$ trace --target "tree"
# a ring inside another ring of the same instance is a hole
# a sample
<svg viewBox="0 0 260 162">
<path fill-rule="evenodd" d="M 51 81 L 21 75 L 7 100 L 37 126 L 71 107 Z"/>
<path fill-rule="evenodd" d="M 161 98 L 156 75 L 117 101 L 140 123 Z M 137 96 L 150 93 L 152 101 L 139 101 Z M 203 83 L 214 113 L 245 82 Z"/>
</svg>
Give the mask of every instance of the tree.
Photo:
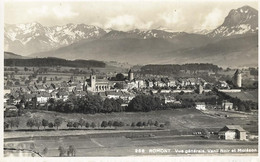
<svg viewBox="0 0 260 162">
<path fill-rule="evenodd" d="M 125 125 L 124 122 L 120 121 L 119 123 L 119 127 L 123 127 Z"/>
<path fill-rule="evenodd" d="M 140 128 L 142 126 L 143 126 L 142 122 L 139 121 L 136 125 L 137 126 Z"/>
<path fill-rule="evenodd" d="M 9 124 L 6 122 L 4 122 L 4 130 L 8 129 L 9 128 Z"/>
<path fill-rule="evenodd" d="M 114 86 L 114 88 L 119 89 L 123 89 L 124 88 L 123 83 L 116 83 Z"/>
<path fill-rule="evenodd" d="M 10 119 L 8 122 L 8 123 L 12 130 L 13 127 L 17 127 L 18 129 L 19 125 L 19 119 L 17 118 L 13 118 L 15 119 Z"/>
<path fill-rule="evenodd" d="M 39 129 L 42 124 L 41 120 L 40 119 L 35 117 L 33 120 L 34 120 L 34 124 L 38 129 L 39 131 Z"/>
<path fill-rule="evenodd" d="M 72 145 L 70 145 L 68 149 L 67 154 L 69 156 L 76 156 L 76 150 L 74 146 Z"/>
<path fill-rule="evenodd" d="M 67 124 L 68 129 L 69 128 L 73 127 L 73 122 L 71 121 L 70 120 Z"/>
<path fill-rule="evenodd" d="M 171 122 L 167 121 L 166 120 L 165 125 L 168 129 L 170 125 L 170 123 Z"/>
<path fill-rule="evenodd" d="M 59 156 L 61 157 L 65 155 L 66 150 L 63 148 L 65 147 L 59 146 L 58 151 L 59 149 Z"/>
<path fill-rule="evenodd" d="M 34 120 L 31 118 L 29 120 L 28 118 L 26 125 L 32 129 L 33 126 L 35 126 Z"/>
<path fill-rule="evenodd" d="M 96 126 L 96 125 L 93 121 L 90 126 L 93 128 L 97 127 Z"/>
<path fill-rule="evenodd" d="M 202 134 L 204 138 L 209 139 L 211 135 L 210 136 L 210 132 L 206 129 L 203 129 Z"/>
<path fill-rule="evenodd" d="M 49 128 L 53 128 L 54 126 L 54 125 L 51 121 L 48 125 Z"/>
<path fill-rule="evenodd" d="M 152 120 L 150 118 L 147 123 L 150 127 L 151 130 L 151 126 L 155 125 L 154 124 Z"/>
<path fill-rule="evenodd" d="M 48 120 L 44 119 L 42 119 L 42 125 L 44 128 L 44 130 L 46 126 L 47 127 L 49 123 Z"/>
<path fill-rule="evenodd" d="M 114 121 L 113 124 L 113 125 L 116 129 L 119 125 L 119 122 L 118 121 Z"/>
<path fill-rule="evenodd" d="M 46 155 L 48 153 L 48 149 L 49 148 L 45 147 L 42 152 L 42 155 Z"/>
<path fill-rule="evenodd" d="M 125 79 L 124 75 L 122 73 L 118 73 L 116 76 L 116 80 L 119 81 L 124 81 Z"/>
<path fill-rule="evenodd" d="M 160 124 L 160 128 L 164 128 L 164 124 Z"/>
<path fill-rule="evenodd" d="M 82 118 L 81 118 L 78 123 L 79 123 L 79 124 L 81 127 L 82 129 L 82 126 L 86 125 L 85 124 L 85 120 Z"/>
<path fill-rule="evenodd" d="M 90 124 L 87 122 L 86 121 L 85 127 L 88 128 L 90 127 Z"/>
<path fill-rule="evenodd" d="M 132 122 L 131 127 L 135 127 L 136 126 L 135 122 Z"/>
<path fill-rule="evenodd" d="M 154 126 L 158 127 L 159 125 L 158 121 L 155 121 Z"/>
<path fill-rule="evenodd" d="M 55 125 L 58 130 L 59 125 L 60 127 L 62 123 L 62 119 L 60 118 L 56 118 L 54 121 L 54 127 Z"/>
<path fill-rule="evenodd" d="M 144 127 L 148 125 L 147 124 L 145 121 L 142 123 Z"/>
<path fill-rule="evenodd" d="M 107 121 L 102 121 L 101 126 L 102 127 L 106 128 L 108 125 Z"/>
<path fill-rule="evenodd" d="M 73 125 L 74 128 L 78 128 L 79 127 L 79 123 L 78 122 L 74 122 Z"/>
<path fill-rule="evenodd" d="M 160 99 L 160 98 L 152 96 L 153 95 L 139 95 L 137 96 L 130 101 L 128 107 L 127 106 L 127 111 L 132 111 L 134 112 L 139 111 L 148 112 L 152 110 L 155 110 L 160 109 L 162 103 Z"/>
<path fill-rule="evenodd" d="M 113 122 L 111 121 L 109 121 L 108 124 L 109 128 L 110 126 L 110 129 L 113 124 Z"/>
<path fill-rule="evenodd" d="M 178 94 L 181 95 L 185 94 L 184 93 L 184 91 L 182 91 Z"/>
</svg>

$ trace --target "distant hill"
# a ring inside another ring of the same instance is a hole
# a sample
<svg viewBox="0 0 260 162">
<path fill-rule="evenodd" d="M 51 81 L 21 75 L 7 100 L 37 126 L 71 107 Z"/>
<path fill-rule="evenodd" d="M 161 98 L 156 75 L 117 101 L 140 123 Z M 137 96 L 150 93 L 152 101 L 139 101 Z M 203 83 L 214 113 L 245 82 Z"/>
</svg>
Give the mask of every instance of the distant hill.
<svg viewBox="0 0 260 162">
<path fill-rule="evenodd" d="M 210 43 L 204 46 L 196 48 L 184 49 L 167 53 L 161 54 L 166 58 L 160 62 L 165 64 L 174 62 L 177 63 L 179 62 L 184 63 L 211 63 L 226 67 L 228 66 L 232 67 L 247 66 L 258 66 L 258 34 L 248 36 L 231 38 L 225 39 L 212 43 Z"/>
<path fill-rule="evenodd" d="M 4 59 L 24 59 L 29 57 L 22 56 L 17 54 L 15 54 L 11 52 L 4 52 Z"/>
<path fill-rule="evenodd" d="M 205 36 L 196 34 L 184 34 L 170 39 L 156 38 L 143 39 L 135 38 L 109 39 L 100 39 L 92 41 L 87 41 L 76 43 L 72 45 L 46 52 L 36 53 L 29 56 L 34 57 L 44 57 L 53 56 L 61 58 L 70 59 L 89 59 L 109 61 L 127 62 L 131 64 L 140 64 L 155 63 L 164 58 L 160 56 L 162 53 L 169 52 L 175 50 L 179 50 L 183 48 L 193 48 L 202 46 L 209 42 L 212 42 L 211 39 Z"/>
<path fill-rule="evenodd" d="M 101 61 L 89 60 L 74 60 L 74 61 L 57 58 L 53 58 L 50 57 L 46 58 L 38 58 L 24 59 L 20 59 L 14 58 L 4 59 L 4 65 L 7 66 L 22 66 L 37 67 L 46 66 L 50 67 L 54 66 L 58 66 L 77 67 L 105 67 L 106 65 L 105 63 Z"/>
</svg>

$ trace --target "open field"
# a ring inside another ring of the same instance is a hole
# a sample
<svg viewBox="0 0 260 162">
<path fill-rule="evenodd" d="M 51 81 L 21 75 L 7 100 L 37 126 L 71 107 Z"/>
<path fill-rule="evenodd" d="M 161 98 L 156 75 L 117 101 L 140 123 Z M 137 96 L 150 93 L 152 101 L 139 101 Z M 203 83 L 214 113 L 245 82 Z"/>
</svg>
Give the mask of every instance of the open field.
<svg viewBox="0 0 260 162">
<path fill-rule="evenodd" d="M 232 97 L 236 97 L 244 101 L 250 100 L 254 102 L 258 102 L 258 91 L 257 89 L 255 90 L 251 90 L 243 91 L 236 93 L 225 93 Z"/>
<path fill-rule="evenodd" d="M 59 156 L 58 146 L 62 146 L 66 149 L 72 144 L 76 149 L 76 156 L 117 156 L 160 155 L 171 155 L 178 156 L 197 155 L 201 154 L 208 155 L 229 155 L 233 154 L 244 155 L 257 155 L 257 142 L 243 141 L 230 141 L 220 140 L 214 139 L 217 137 L 212 137 L 212 139 L 204 139 L 198 136 L 157 137 L 141 138 L 127 138 L 123 136 L 113 137 L 108 137 L 90 138 L 83 135 L 81 136 L 73 136 L 54 138 L 51 137 L 49 138 L 44 137 L 39 139 L 34 139 L 26 141 L 5 141 L 5 147 L 8 148 L 8 147 L 25 148 L 29 149 L 32 143 L 34 144 L 35 148 L 34 150 L 40 153 L 44 156 Z M 10 151 L 5 151 L 5 156 L 15 155 L 17 152 L 10 153 Z M 249 149 L 254 150 L 250 153 L 246 152 L 246 150 L 239 152 L 238 149 Z M 44 155 L 40 152 L 46 147 L 48 148 L 48 152 Z M 236 152 L 232 153 L 229 151 L 233 149 L 237 150 Z M 138 152 L 139 149 L 144 150 L 144 152 Z M 185 152 L 175 152 L 178 150 L 182 150 Z M 198 152 L 191 152 L 192 149 Z M 210 152 L 214 150 L 216 152 Z"/>
<path fill-rule="evenodd" d="M 27 119 L 33 116 L 42 119 L 46 119 L 50 122 L 53 122 L 55 118 L 62 118 L 63 122 L 59 129 L 67 129 L 67 121 L 73 121 L 75 122 L 82 118 L 89 123 L 94 122 L 98 125 L 100 125 L 102 121 L 121 121 L 125 123 L 125 125 L 129 124 L 129 125 L 133 122 L 137 123 L 139 121 L 146 122 L 150 119 L 157 122 L 162 123 L 169 121 L 171 125 L 166 129 L 173 129 L 182 130 L 200 128 L 205 128 L 209 129 L 214 128 L 221 128 L 228 124 L 232 124 L 241 125 L 245 129 L 252 128 L 256 131 L 258 127 L 257 124 L 258 118 L 257 113 L 247 113 L 239 114 L 241 113 L 231 112 L 211 111 L 211 113 L 202 112 L 193 108 L 189 109 L 175 109 L 146 112 L 136 112 L 138 113 L 130 112 L 125 112 L 105 114 L 101 113 L 97 114 L 82 114 L 76 113 L 70 114 L 39 110 L 29 111 L 20 117 L 19 116 L 20 122 L 19 129 L 29 129 L 26 125 Z M 5 137 L 15 133 L 9 132 L 5 132 Z M 5 121 L 7 121 L 11 118 L 6 118 Z M 126 126 L 128 130 L 131 126 L 127 126 Z M 125 127 L 121 128 L 116 129 L 125 129 Z M 229 117 L 225 117 L 226 113 Z M 223 115 L 219 115 L 220 112 Z M 42 126 L 40 129 L 43 130 Z M 85 129 L 84 127 L 81 129 Z"/>
<path fill-rule="evenodd" d="M 258 135 L 258 130 L 257 113 L 250 113 L 226 112 L 210 110 L 203 112 L 193 109 L 177 109 L 173 110 L 166 110 L 147 112 L 141 112 L 135 113 L 125 112 L 106 114 L 68 114 L 36 110 L 33 112 L 28 112 L 20 117 L 20 129 L 27 129 L 27 131 L 20 130 L 6 131 L 4 134 L 4 146 L 7 148 L 28 148 L 34 143 L 35 149 L 40 154 L 46 146 L 49 151 L 44 156 L 59 156 L 58 146 L 63 146 L 66 150 L 71 144 L 77 149 L 76 156 L 120 156 L 153 155 L 171 155 L 176 156 L 199 155 L 199 152 L 193 153 L 189 152 L 189 149 L 202 150 L 204 155 L 230 155 L 230 152 L 221 152 L 221 149 L 229 150 L 234 149 L 250 149 L 255 150 L 251 153 L 245 152 L 235 152 L 231 154 L 240 155 L 256 155 L 258 141 L 232 141 L 218 140 L 216 135 L 211 135 L 211 139 L 205 139 L 199 136 L 191 136 L 192 132 L 200 130 L 204 128 L 216 132 L 221 128 L 228 124 L 236 124 L 240 125 L 246 130 L 253 134 Z M 118 128 L 110 128 L 102 129 L 99 127 L 92 129 L 80 128 L 76 130 L 68 130 L 66 126 L 67 121 L 77 121 L 82 118 L 89 122 L 101 123 L 103 121 L 115 120 L 122 121 L 127 124 L 131 124 L 131 122 L 146 121 L 150 119 L 160 122 L 170 121 L 171 125 L 162 129 L 152 127 L 152 130 L 148 127 L 144 128 L 132 128 L 129 126 Z M 63 118 L 63 123 L 59 130 L 53 130 L 43 131 L 42 127 L 38 132 L 35 127 L 31 132 L 25 124 L 28 118 L 34 116 L 52 121 L 57 117 Z M 19 152 L 15 151 L 5 151 L 5 156 L 18 156 Z M 155 152 L 161 149 L 170 149 L 170 152 Z M 136 152 L 136 149 L 143 149 L 145 153 Z M 181 150 L 186 150 L 186 153 L 176 152 L 176 149 Z M 31 152 L 26 154 L 31 157 Z M 216 150 L 212 153 L 208 150 Z"/>
</svg>

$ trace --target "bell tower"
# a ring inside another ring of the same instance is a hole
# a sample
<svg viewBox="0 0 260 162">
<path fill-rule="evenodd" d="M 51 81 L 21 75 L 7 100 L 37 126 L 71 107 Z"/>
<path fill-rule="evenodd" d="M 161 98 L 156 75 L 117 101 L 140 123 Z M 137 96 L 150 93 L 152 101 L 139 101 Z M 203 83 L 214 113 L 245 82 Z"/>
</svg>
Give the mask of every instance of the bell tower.
<svg viewBox="0 0 260 162">
<path fill-rule="evenodd" d="M 90 81 L 91 89 L 92 91 L 96 91 L 96 75 L 92 75 L 94 74 L 90 75 Z"/>
</svg>

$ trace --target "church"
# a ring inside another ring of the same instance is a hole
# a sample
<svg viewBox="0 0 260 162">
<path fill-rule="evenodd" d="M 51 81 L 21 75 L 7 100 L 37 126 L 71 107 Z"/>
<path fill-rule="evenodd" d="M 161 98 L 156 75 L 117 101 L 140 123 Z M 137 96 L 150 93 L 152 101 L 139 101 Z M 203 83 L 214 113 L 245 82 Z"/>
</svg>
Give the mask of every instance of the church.
<svg viewBox="0 0 260 162">
<path fill-rule="evenodd" d="M 109 90 L 110 90 L 111 86 L 109 83 L 109 81 L 105 79 L 97 79 L 96 75 L 92 75 L 94 74 L 90 75 L 90 78 L 85 81 L 84 86 L 84 90 L 86 91 L 99 92 L 103 92 Z"/>
</svg>

